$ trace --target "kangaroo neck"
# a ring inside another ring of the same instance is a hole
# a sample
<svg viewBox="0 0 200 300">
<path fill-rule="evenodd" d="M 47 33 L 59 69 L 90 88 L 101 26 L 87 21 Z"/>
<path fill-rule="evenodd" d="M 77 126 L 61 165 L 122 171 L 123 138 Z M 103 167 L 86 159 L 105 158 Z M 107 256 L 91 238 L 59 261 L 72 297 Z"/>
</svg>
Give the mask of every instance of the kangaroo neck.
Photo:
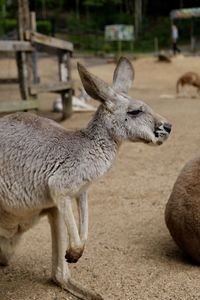
<svg viewBox="0 0 200 300">
<path fill-rule="evenodd" d="M 110 134 L 107 128 L 106 123 L 104 117 L 104 112 L 98 110 L 91 121 L 90 121 L 88 125 L 82 132 L 89 141 L 90 146 L 90 150 L 87 157 L 87 162 L 94 166 L 95 172 L 94 177 L 98 177 L 102 175 L 109 170 L 113 163 L 116 157 L 120 145 Z"/>
<path fill-rule="evenodd" d="M 110 118 L 107 116 L 108 112 L 105 117 L 104 109 L 103 109 L 101 105 L 100 107 L 95 114 L 93 118 L 89 123 L 87 127 L 83 130 L 81 131 L 86 134 L 88 138 L 101 147 L 107 147 L 109 151 L 116 153 L 117 153 L 121 144 L 121 141 L 120 141 L 112 135 L 106 125 L 107 125 L 106 118 Z"/>
</svg>

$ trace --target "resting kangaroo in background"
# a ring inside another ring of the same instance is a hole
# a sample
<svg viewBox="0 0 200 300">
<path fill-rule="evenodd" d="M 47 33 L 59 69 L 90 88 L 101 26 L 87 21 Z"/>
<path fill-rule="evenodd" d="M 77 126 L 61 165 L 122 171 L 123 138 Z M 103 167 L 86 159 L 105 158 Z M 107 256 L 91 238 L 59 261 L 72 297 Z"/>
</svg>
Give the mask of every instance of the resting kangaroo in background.
<svg viewBox="0 0 200 300">
<path fill-rule="evenodd" d="M 197 73 L 193 72 L 188 72 L 184 74 L 178 79 L 176 86 L 176 92 L 179 93 L 179 87 L 181 84 L 182 88 L 184 85 L 190 85 L 196 87 L 198 92 L 200 92 L 200 77 Z"/>
<path fill-rule="evenodd" d="M 15 247 L 24 231 L 28 230 L 42 215 L 48 215 L 51 227 L 52 241 L 52 278 L 60 286 L 81 299 L 102 299 L 102 297 L 80 286 L 71 279 L 67 263 L 77 262 L 83 252 L 88 233 L 88 215 L 87 190 L 90 184 L 109 170 L 113 163 L 121 143 L 125 140 L 136 142 L 143 142 L 148 144 L 161 145 L 168 137 L 172 126 L 162 117 L 158 115 L 147 105 L 141 101 L 133 99 L 126 94 L 131 86 L 134 76 L 134 71 L 130 62 L 125 58 L 120 58 L 114 74 L 112 87 L 88 72 L 82 65 L 78 64 L 78 69 L 84 88 L 89 95 L 101 103 L 93 118 L 85 129 L 69 133 L 56 123 L 50 120 L 28 113 L 17 113 L 6 116 L 0 119 L 0 241 L 0 262 L 5 265 L 9 262 Z M 72 209 L 72 198 L 76 198 L 79 212 L 79 227 L 77 227 Z"/>
<path fill-rule="evenodd" d="M 188 162 L 182 170 L 176 181 L 166 207 L 165 214 L 165 218 L 166 224 L 173 238 L 176 243 L 180 248 L 182 250 L 191 257 L 197 262 L 200 263 L 200 157 L 196 157 Z"/>
</svg>

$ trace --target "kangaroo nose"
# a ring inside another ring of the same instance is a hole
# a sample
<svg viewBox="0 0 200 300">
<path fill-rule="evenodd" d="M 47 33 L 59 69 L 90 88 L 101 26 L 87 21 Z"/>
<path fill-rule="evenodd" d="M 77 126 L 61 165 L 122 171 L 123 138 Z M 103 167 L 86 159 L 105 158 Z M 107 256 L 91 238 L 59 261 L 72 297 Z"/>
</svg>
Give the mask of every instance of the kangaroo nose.
<svg viewBox="0 0 200 300">
<path fill-rule="evenodd" d="M 171 132 L 172 125 L 168 123 L 164 123 L 163 126 L 163 127 L 165 130 L 166 131 L 169 133 Z"/>
</svg>

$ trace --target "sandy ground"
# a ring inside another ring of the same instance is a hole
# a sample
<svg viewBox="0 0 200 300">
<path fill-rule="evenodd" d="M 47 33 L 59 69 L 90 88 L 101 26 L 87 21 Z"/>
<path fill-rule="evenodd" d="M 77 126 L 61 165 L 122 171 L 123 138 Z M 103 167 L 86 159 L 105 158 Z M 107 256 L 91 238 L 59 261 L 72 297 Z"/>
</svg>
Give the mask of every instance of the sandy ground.
<svg viewBox="0 0 200 300">
<path fill-rule="evenodd" d="M 186 71 L 199 71 L 200 57 L 177 57 L 171 64 L 155 62 L 155 58 L 142 58 L 133 62 L 136 70 L 136 77 L 134 86 L 130 93 L 133 97 L 144 100 L 157 112 L 165 116 L 173 125 L 173 131 L 168 141 L 160 147 L 150 147 L 146 145 L 126 143 L 121 147 L 118 157 L 111 171 L 91 187 L 89 204 L 90 212 L 89 237 L 85 251 L 83 256 L 77 264 L 71 266 L 73 277 L 89 288 L 102 294 L 106 300 L 189 300 L 200 299 L 200 269 L 184 257 L 173 242 L 166 228 L 164 221 L 164 211 L 166 203 L 176 178 L 184 164 L 192 157 L 199 153 L 200 141 L 199 129 L 200 123 L 200 98 L 192 98 L 196 91 L 190 88 L 188 96 L 175 98 L 175 84 L 179 75 Z M 0 268 L 0 300 L 66 300 L 75 298 L 50 282 L 51 260 L 51 242 L 49 226 L 45 217 L 32 229 L 26 233 L 9 267 Z M 64 128 L 78 128 L 86 125 L 91 117 L 91 113 L 77 113 L 63 123 Z M 111 81 L 114 64 L 89 67 L 91 71 L 110 83 Z M 7 94 L 6 89 L 1 88 L 1 97 L 13 95 L 11 88 Z M 48 59 L 43 59 L 44 72 L 49 73 Z M 73 75 L 77 85 L 79 85 L 77 73 L 74 68 Z M 4 68 L 5 60 L 0 62 L 0 70 Z"/>
</svg>

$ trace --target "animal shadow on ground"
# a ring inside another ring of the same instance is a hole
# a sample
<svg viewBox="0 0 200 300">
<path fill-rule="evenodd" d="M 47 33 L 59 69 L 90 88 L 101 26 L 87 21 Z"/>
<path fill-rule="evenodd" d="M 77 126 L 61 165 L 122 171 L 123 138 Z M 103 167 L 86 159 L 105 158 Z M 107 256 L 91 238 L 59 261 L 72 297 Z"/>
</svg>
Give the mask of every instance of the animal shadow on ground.
<svg viewBox="0 0 200 300">
<path fill-rule="evenodd" d="M 62 295 L 62 290 L 57 286 L 53 282 L 50 277 L 50 275 L 45 277 L 38 273 L 36 269 L 32 269 L 25 263 L 23 267 L 18 265 L 13 265 L 8 267 L 0 266 L 0 275 L 1 279 L 0 286 L 0 300 L 16 300 L 29 299 L 30 295 L 30 290 L 34 290 L 35 299 L 42 299 L 41 297 L 45 292 L 43 291 L 48 290 L 51 296 L 53 294 L 58 295 L 59 298 L 52 298 L 62 300 L 65 299 L 69 299 L 73 300 L 78 298 L 73 296 L 69 293 L 65 291 L 65 298 L 62 298 L 61 293 Z"/>
<path fill-rule="evenodd" d="M 147 232 L 144 231 L 142 235 L 139 240 L 138 248 L 136 251 L 135 256 L 139 255 L 142 260 L 148 260 L 150 265 L 150 261 L 155 263 L 152 264 L 160 265 L 161 268 L 168 265 L 171 268 L 177 268 L 177 266 L 198 266 L 200 265 L 189 256 L 181 251 L 175 243 L 169 234 L 161 229 L 162 233 L 152 229 L 152 235 L 149 235 L 149 231 Z M 135 250 L 136 244 L 134 239 L 129 242 L 130 252 Z"/>
<path fill-rule="evenodd" d="M 169 263 L 172 263 L 180 265 L 184 265 L 199 266 L 199 264 L 195 261 L 188 255 L 180 250 L 173 240 L 167 237 L 163 237 L 160 241 L 160 255 L 164 255 L 164 259 L 167 260 L 165 259 L 169 260 Z"/>
</svg>

